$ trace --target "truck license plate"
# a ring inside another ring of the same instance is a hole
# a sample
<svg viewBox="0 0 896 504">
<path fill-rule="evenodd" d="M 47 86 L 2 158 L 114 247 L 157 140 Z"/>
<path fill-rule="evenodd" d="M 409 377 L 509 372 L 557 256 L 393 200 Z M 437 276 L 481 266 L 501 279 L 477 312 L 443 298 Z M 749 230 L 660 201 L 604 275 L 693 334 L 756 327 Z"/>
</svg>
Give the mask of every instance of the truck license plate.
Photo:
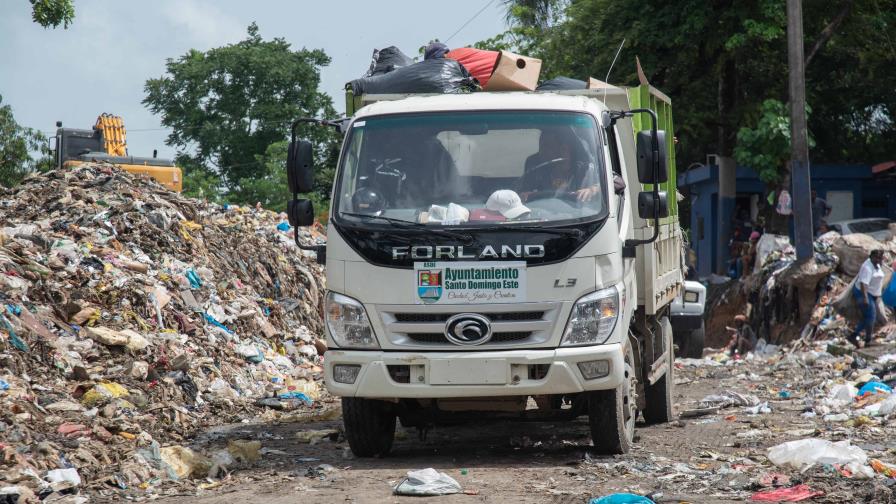
<svg viewBox="0 0 896 504">
<path fill-rule="evenodd" d="M 439 359 L 430 361 L 430 384 L 435 385 L 486 385 L 507 384 L 509 368 L 506 359 L 489 359 L 482 361 L 469 362 L 462 360 Z"/>
</svg>

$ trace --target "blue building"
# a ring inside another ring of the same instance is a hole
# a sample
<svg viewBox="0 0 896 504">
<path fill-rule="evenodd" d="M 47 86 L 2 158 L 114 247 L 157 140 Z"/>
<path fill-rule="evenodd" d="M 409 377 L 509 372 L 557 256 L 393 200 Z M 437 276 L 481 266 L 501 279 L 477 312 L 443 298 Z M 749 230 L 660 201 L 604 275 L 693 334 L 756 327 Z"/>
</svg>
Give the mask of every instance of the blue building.
<svg viewBox="0 0 896 504">
<path fill-rule="evenodd" d="M 832 206 L 831 215 L 827 218 L 828 222 L 870 217 L 885 217 L 896 220 L 896 178 L 891 169 L 873 174 L 871 165 L 813 165 L 811 169 L 813 189 Z M 718 192 L 719 180 L 718 165 L 702 165 L 678 175 L 678 188 L 690 201 L 690 241 L 697 257 L 697 273 L 700 278 L 712 273 L 725 274 L 714 267 L 720 258 L 719 254 L 728 255 L 728 250 L 718 250 Z M 746 167 L 738 167 L 736 173 L 737 192 L 734 213 L 744 215 L 749 211 L 749 218 L 754 221 L 759 211 L 760 203 L 767 195 L 764 183 L 760 181 L 756 172 Z M 723 222 L 734 222 L 737 215 L 725 216 Z"/>
</svg>

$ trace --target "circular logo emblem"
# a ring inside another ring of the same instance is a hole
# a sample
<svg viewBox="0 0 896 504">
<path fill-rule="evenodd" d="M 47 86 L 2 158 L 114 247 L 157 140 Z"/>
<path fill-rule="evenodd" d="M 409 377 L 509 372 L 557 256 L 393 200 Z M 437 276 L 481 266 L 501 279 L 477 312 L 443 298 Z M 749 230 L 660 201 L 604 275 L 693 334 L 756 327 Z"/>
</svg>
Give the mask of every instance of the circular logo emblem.
<svg viewBox="0 0 896 504">
<path fill-rule="evenodd" d="M 447 320 L 444 333 L 448 340 L 459 345 L 477 345 L 485 343 L 490 339 L 492 334 L 490 321 L 487 317 L 477 314 L 465 313 L 452 316 Z"/>
</svg>

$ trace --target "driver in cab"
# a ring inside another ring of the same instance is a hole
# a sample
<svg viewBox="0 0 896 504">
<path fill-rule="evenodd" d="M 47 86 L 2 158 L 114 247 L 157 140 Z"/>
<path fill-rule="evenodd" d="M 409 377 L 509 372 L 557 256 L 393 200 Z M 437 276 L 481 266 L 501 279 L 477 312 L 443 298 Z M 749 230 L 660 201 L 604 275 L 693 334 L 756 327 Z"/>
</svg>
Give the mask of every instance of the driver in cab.
<svg viewBox="0 0 896 504">
<path fill-rule="evenodd" d="M 599 185 L 594 163 L 583 160 L 586 156 L 581 147 L 575 148 L 578 141 L 572 131 L 560 129 L 544 129 L 539 137 L 539 152 L 529 157 L 525 163 L 525 171 L 520 180 L 518 191 L 523 201 L 560 196 L 564 194 L 572 196 L 579 202 L 589 202 L 599 193 Z"/>
</svg>

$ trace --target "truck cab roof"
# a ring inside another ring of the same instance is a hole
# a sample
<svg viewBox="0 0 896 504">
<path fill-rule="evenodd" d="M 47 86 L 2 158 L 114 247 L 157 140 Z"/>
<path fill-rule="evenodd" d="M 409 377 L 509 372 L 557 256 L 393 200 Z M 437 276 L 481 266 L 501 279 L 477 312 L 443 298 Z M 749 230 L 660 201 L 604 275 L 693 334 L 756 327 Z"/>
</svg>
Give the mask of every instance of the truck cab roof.
<svg viewBox="0 0 896 504">
<path fill-rule="evenodd" d="M 361 97 L 366 106 L 357 111 L 356 118 L 379 115 L 440 111 L 499 110 L 543 110 L 586 111 L 596 115 L 608 107 L 595 98 L 603 97 L 603 92 L 594 89 L 561 93 L 553 92 L 482 92 L 463 94 L 442 94 L 420 95 L 401 94 L 379 95 L 365 95 Z M 615 92 L 611 90 L 609 94 L 615 94 L 623 90 Z"/>
</svg>

